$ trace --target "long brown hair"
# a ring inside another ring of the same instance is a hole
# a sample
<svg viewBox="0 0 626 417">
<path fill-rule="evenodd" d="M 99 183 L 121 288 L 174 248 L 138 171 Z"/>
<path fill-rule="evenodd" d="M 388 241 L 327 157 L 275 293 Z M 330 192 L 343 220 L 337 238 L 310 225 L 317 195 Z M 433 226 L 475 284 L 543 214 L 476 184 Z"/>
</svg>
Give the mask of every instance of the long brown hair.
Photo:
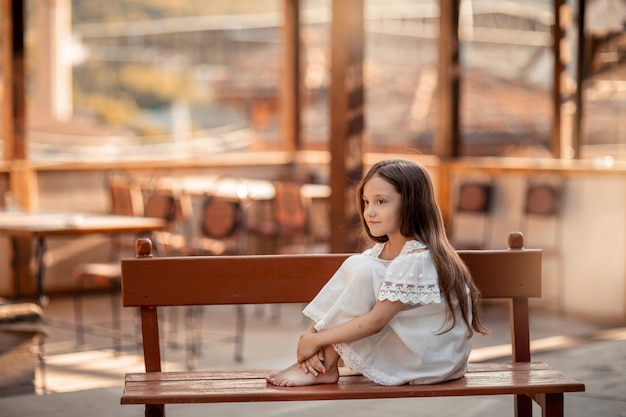
<svg viewBox="0 0 626 417">
<path fill-rule="evenodd" d="M 437 204 L 431 179 L 425 167 L 417 162 L 401 159 L 389 159 L 374 164 L 361 181 L 357 189 L 357 206 L 360 207 L 359 214 L 364 230 L 371 239 L 378 242 L 387 242 L 388 236 L 375 237 L 371 234 L 364 218 L 363 186 L 373 177 L 378 176 L 392 184 L 401 196 L 400 232 L 403 236 L 413 238 L 425 244 L 430 252 L 438 275 L 439 285 L 447 305 L 450 326 L 442 332 L 446 333 L 454 327 L 456 319 L 453 309 L 453 300 L 457 301 L 464 321 L 471 336 L 474 330 L 484 335 L 488 332 L 482 325 L 478 317 L 477 304 L 480 294 L 467 267 L 450 244 L 446 234 L 441 212 Z M 468 306 L 467 288 L 469 288 L 471 305 Z M 472 312 L 471 324 L 468 315 L 468 311 Z"/>
</svg>

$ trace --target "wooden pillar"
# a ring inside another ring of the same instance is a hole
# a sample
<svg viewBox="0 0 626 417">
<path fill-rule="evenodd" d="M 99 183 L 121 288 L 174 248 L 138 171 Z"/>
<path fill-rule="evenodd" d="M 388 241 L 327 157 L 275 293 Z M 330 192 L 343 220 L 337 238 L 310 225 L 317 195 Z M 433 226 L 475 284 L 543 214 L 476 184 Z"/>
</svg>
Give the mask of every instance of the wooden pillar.
<svg viewBox="0 0 626 417">
<path fill-rule="evenodd" d="M 363 175 L 362 142 L 365 127 L 364 110 L 363 61 L 364 57 L 364 7 L 363 0 L 333 0 L 332 5 L 331 83 L 330 90 L 330 120 L 331 130 L 330 134 L 331 166 L 330 179 L 332 190 L 330 205 L 331 209 L 330 224 L 331 228 L 330 247 L 332 252 L 342 252 L 357 250 L 361 233 L 354 193 L 355 186 Z"/>
<path fill-rule="evenodd" d="M 461 96 L 460 92 L 461 80 L 460 51 L 458 31 L 460 6 L 459 0 L 440 0 L 440 15 L 439 20 L 440 32 L 438 42 L 438 117 L 432 152 L 441 159 L 438 171 L 437 192 L 437 198 L 447 230 L 450 231 L 451 217 L 450 198 L 451 192 L 449 162 L 453 159 L 461 156 L 460 109 Z"/>
<path fill-rule="evenodd" d="M 451 166 L 443 160 L 436 169 L 437 174 L 436 191 L 436 198 L 440 209 L 447 234 L 450 237 L 452 229 L 452 218 L 453 214 L 452 205 L 452 189 L 451 185 L 452 181 Z"/>
<path fill-rule="evenodd" d="M 284 14 L 283 36 L 284 56 L 283 69 L 284 73 L 282 85 L 281 110 L 281 135 L 284 150 L 293 152 L 301 148 L 300 138 L 301 130 L 301 95 L 300 34 L 300 0 L 283 0 Z"/>
<path fill-rule="evenodd" d="M 2 99 L 4 151 L 4 160 L 22 160 L 27 158 L 26 145 L 26 82 L 25 59 L 25 0 L 2 0 L 2 41 L 3 90 Z"/>
<path fill-rule="evenodd" d="M 582 144 L 581 139 L 582 134 L 583 104 L 583 85 L 584 79 L 583 72 L 584 72 L 586 43 L 585 38 L 585 0 L 579 0 L 578 5 L 579 6 L 577 19 L 578 23 L 577 39 L 576 78 L 575 106 L 576 110 L 574 121 L 572 143 L 573 153 L 573 157 L 579 159 L 581 156 L 581 148 Z"/>
<path fill-rule="evenodd" d="M 553 50 L 554 58 L 553 81 L 553 96 L 552 100 L 553 114 L 553 123 L 551 135 L 551 151 L 554 158 L 561 158 L 562 154 L 562 143 L 561 138 L 562 116 L 561 112 L 562 96 L 562 81 L 564 66 L 562 60 L 561 43 L 564 38 L 564 32 L 561 27 L 562 21 L 561 16 L 562 8 L 565 4 L 565 0 L 554 0 L 554 13 L 553 36 Z"/>
<path fill-rule="evenodd" d="M 440 31 L 438 49 L 438 100 L 439 104 L 437 126 L 433 147 L 433 154 L 443 159 L 459 157 L 461 152 L 460 139 L 460 87 L 461 71 L 459 57 L 459 38 L 458 33 L 459 11 L 459 0 L 440 0 Z"/>
<path fill-rule="evenodd" d="M 26 132 L 26 68 L 25 45 L 25 0 L 2 0 L 1 6 L 2 26 L 2 130 L 4 141 L 4 159 L 9 162 L 9 189 L 20 206 L 24 209 L 36 208 L 37 183 L 36 174 L 28 162 Z M 16 297 L 32 293 L 34 289 L 29 260 L 31 256 L 31 239 L 17 238 L 13 239 L 14 285 L 13 292 Z M 19 250 L 20 256 L 16 256 Z"/>
<path fill-rule="evenodd" d="M 43 117 L 53 120 L 66 121 L 71 118 L 73 109 L 72 100 L 72 68 L 66 52 L 71 35 L 71 0 L 37 0 L 35 11 L 36 19 L 35 63 L 32 69 L 34 84 L 32 106 L 35 110 L 39 118 Z"/>
</svg>

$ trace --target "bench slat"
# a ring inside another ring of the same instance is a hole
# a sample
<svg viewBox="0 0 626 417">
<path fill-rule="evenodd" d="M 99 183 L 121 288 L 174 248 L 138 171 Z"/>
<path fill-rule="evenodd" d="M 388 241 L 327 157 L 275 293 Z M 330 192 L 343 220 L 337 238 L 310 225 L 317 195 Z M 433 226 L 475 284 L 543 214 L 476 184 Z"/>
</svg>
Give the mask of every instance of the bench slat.
<svg viewBox="0 0 626 417">
<path fill-rule="evenodd" d="M 278 260 L 276 255 L 171 258 L 133 259 L 122 259 L 122 276 L 131 278 L 123 280 L 123 306 L 152 306 L 254 304 L 279 303 L 304 303 L 310 301 L 345 259 L 348 255 L 343 255 L 309 255 L 308 257 L 283 255 Z M 316 260 L 312 263 L 311 256 Z"/>
<path fill-rule="evenodd" d="M 313 298 L 349 254 L 330 254 L 326 255 L 284 255 L 158 258 L 122 260 L 123 291 L 123 306 L 150 306 L 254 304 L 281 303 L 307 303 Z M 514 250 L 458 251 L 468 266 L 477 285 L 485 298 L 541 297 L 541 250 Z"/>
<path fill-rule="evenodd" d="M 305 387 L 287 388 L 276 387 L 266 383 L 265 376 L 273 371 L 206 371 L 127 374 L 124 393 L 121 399 L 121 404 L 155 404 L 282 401 L 385 398 L 518 394 L 530 395 L 584 391 L 584 385 L 544 363 L 471 364 L 464 378 L 439 384 L 419 386 L 406 385 L 393 387 L 380 386 L 359 375 L 342 373 L 339 383 Z"/>
</svg>

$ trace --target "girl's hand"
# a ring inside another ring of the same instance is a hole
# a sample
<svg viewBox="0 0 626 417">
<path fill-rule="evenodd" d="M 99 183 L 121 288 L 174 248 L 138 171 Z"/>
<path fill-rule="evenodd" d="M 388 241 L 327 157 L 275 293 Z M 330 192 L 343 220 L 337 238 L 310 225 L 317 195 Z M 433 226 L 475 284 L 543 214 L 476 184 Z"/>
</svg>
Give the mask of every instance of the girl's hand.
<svg viewBox="0 0 626 417">
<path fill-rule="evenodd" d="M 316 333 L 307 333 L 302 335 L 301 334 L 297 347 L 297 363 L 302 363 L 307 360 L 317 355 L 321 348 L 321 346 L 317 345 L 315 341 L 315 337 Z"/>
<path fill-rule="evenodd" d="M 327 371 L 323 363 L 324 359 L 324 350 L 320 349 L 317 353 L 299 364 L 304 373 L 310 373 L 315 376 L 318 376 L 320 372 L 323 374 Z"/>
</svg>

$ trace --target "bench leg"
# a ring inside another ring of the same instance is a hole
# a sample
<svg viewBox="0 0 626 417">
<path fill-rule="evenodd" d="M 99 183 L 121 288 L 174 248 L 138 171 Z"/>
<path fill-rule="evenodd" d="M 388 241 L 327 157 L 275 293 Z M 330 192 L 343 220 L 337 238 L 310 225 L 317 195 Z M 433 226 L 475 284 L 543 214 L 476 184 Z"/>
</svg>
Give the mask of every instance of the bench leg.
<svg viewBox="0 0 626 417">
<path fill-rule="evenodd" d="M 533 397 L 534 400 L 541 406 L 542 410 L 542 417 L 564 417 L 564 393 L 555 393 L 553 394 L 540 394 Z"/>
<path fill-rule="evenodd" d="M 203 306 L 188 306 L 185 310 L 186 347 L 187 351 L 187 355 L 186 362 L 188 371 L 189 370 L 195 369 L 197 365 L 197 359 L 201 352 L 202 334 Z"/>
<path fill-rule="evenodd" d="M 236 362 L 241 363 L 243 360 L 243 340 L 245 328 L 245 311 L 243 305 L 236 305 L 236 324 L 235 347 L 235 353 L 234 357 Z"/>
<path fill-rule="evenodd" d="M 515 395 L 515 400 L 514 404 L 515 410 L 515 417 L 532 417 L 532 399 L 525 395 Z"/>
<path fill-rule="evenodd" d="M 145 407 L 145 417 L 165 417 L 164 406 L 163 404 L 146 404 Z"/>
<path fill-rule="evenodd" d="M 116 355 L 120 354 L 122 350 L 122 342 L 121 319 L 121 302 L 120 291 L 119 287 L 112 286 L 111 293 L 112 324 L 113 332 L 113 337 L 114 351 Z"/>
</svg>

